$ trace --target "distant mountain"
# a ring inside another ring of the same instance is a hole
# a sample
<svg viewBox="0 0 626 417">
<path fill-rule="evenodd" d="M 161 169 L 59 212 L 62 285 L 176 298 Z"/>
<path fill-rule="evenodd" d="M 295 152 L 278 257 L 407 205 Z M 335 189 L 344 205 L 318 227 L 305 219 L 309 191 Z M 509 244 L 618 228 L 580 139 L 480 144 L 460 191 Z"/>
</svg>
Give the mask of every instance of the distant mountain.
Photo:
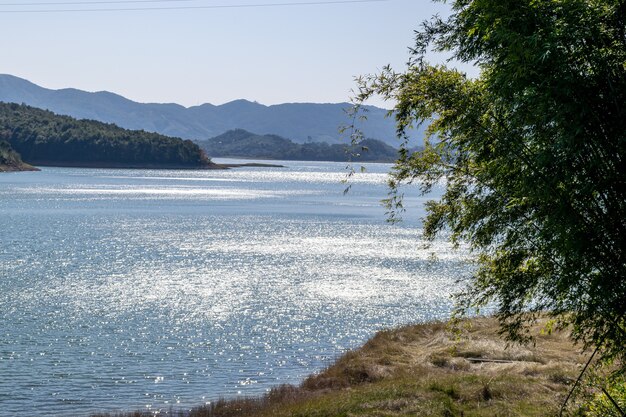
<svg viewBox="0 0 626 417">
<path fill-rule="evenodd" d="M 169 137 L 154 133 L 127 130 L 114 125 L 90 120 L 77 120 L 68 116 L 59 116 L 51 112 L 28 106 L 11 103 L 0 103 L 0 141 L 8 142 L 15 151 L 19 153 L 25 162 L 36 165 L 104 167 L 163 168 L 185 168 L 190 169 L 221 168 L 209 160 L 204 152 L 192 141 Z M 11 156 L 11 149 L 6 149 L 5 154 Z"/>
<path fill-rule="evenodd" d="M 351 106 L 347 103 L 332 104 L 294 103 L 268 106 L 244 100 L 238 100 L 218 106 L 207 104 L 186 108 L 177 104 L 148 104 L 138 103 L 109 92 L 87 92 L 75 89 L 54 90 L 43 88 L 23 79 L 9 75 L 0 75 L 0 101 L 21 103 L 81 119 L 91 119 L 115 124 L 128 129 L 139 129 L 187 139 L 201 140 L 211 138 L 230 130 L 239 128 L 263 134 L 275 134 L 289 138 L 298 143 L 313 142 L 345 143 L 346 139 L 338 132 L 339 127 L 350 123 L 345 110 Z M 367 105 L 367 120 L 359 123 L 366 137 L 376 138 L 391 145 L 396 145 L 394 119 L 385 117 L 387 110 Z M 416 131 L 416 145 L 420 143 L 424 131 Z"/>
<path fill-rule="evenodd" d="M 235 129 L 206 141 L 198 141 L 198 143 L 207 154 L 212 157 L 233 157 L 290 160 L 331 161 L 346 161 L 350 160 L 361 161 L 391 162 L 398 158 L 397 150 L 381 141 L 370 139 L 364 140 L 359 147 L 348 147 L 342 144 L 336 144 L 330 145 L 324 142 L 314 142 L 299 144 L 278 135 L 260 135 L 241 129 Z"/>
</svg>

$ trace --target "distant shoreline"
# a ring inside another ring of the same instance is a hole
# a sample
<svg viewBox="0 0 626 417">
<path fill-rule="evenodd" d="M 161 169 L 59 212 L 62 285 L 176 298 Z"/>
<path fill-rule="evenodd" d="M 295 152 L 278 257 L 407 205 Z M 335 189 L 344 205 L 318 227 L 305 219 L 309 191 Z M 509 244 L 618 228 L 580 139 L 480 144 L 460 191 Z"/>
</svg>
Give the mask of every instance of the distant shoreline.
<svg viewBox="0 0 626 417">
<path fill-rule="evenodd" d="M 166 164 L 144 163 L 132 163 L 110 162 L 69 162 L 47 161 L 29 161 L 33 166 L 50 167 L 88 168 L 117 169 L 164 169 L 187 170 L 217 170 L 228 169 L 221 164 L 212 163 L 208 165 L 202 165 L 198 166 L 178 164 Z"/>
<path fill-rule="evenodd" d="M 271 161 L 275 160 L 279 161 L 300 162 L 328 162 L 341 163 L 364 164 L 369 164 L 373 163 L 382 164 L 392 164 L 396 162 L 397 158 L 393 159 L 379 159 L 365 160 L 355 157 L 352 159 L 291 159 L 289 158 L 254 156 L 220 155 L 218 156 L 211 156 L 212 158 L 219 159 L 228 159 L 251 160 L 266 160 Z M 277 166 L 269 164 L 269 166 Z"/>
<path fill-rule="evenodd" d="M 276 164 L 260 163 L 256 162 L 252 162 L 250 163 L 233 163 L 217 164 L 219 165 L 228 168 L 252 167 L 259 167 L 280 168 L 284 168 L 287 166 Z"/>
<path fill-rule="evenodd" d="M 31 165 L 24 163 L 23 163 L 16 165 L 12 165 L 0 164 L 0 173 L 9 172 L 18 172 L 39 171 L 41 170 Z"/>
<path fill-rule="evenodd" d="M 99 163 L 97 162 L 62 162 L 40 161 L 34 161 L 32 165 L 24 163 L 17 165 L 0 165 L 0 172 L 41 171 L 35 166 L 48 167 L 71 168 L 115 169 L 132 169 L 195 170 L 222 170 L 234 168 L 251 167 L 274 168 L 285 168 L 284 165 L 255 162 L 245 163 L 214 163 L 204 166 L 194 166 L 175 164 L 132 164 L 108 162 Z"/>
</svg>

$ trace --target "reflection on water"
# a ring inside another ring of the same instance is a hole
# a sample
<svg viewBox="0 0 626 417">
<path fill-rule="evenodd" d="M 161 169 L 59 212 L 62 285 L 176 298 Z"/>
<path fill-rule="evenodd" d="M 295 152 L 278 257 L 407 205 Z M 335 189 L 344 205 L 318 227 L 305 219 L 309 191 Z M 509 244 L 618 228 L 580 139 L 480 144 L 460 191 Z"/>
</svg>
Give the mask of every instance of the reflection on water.
<svg viewBox="0 0 626 417">
<path fill-rule="evenodd" d="M 446 316 L 450 308 L 449 295 L 457 279 L 470 271 L 462 253 L 452 252 L 447 244 L 437 242 L 426 250 L 420 242 L 419 215 L 423 214 L 421 197 L 407 196 L 410 216 L 403 225 L 386 225 L 379 200 L 385 197 L 385 165 L 371 165 L 369 173 L 356 175 L 353 191 L 343 197 L 343 164 L 287 162 L 287 169 L 262 168 L 205 172 L 46 168 L 42 172 L 0 175 L 0 411 L 9 415 L 85 415 L 98 410 L 189 408 L 222 396 L 255 395 L 279 383 L 294 383 L 324 366 L 346 349 L 357 346 L 381 328 Z"/>
</svg>

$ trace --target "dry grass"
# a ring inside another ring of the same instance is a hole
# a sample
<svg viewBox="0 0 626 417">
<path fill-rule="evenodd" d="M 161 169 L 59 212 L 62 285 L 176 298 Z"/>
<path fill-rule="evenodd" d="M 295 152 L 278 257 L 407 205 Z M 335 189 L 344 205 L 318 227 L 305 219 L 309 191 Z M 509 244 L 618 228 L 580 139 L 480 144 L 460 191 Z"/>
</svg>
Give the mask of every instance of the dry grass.
<svg viewBox="0 0 626 417">
<path fill-rule="evenodd" d="M 444 323 L 421 324 L 378 333 L 363 346 L 340 357 L 334 364 L 318 374 L 310 376 L 298 387 L 282 385 L 261 398 L 220 401 L 191 411 L 190 417 L 219 417 L 342 416 L 346 417 L 367 416 L 538 416 L 557 415 L 561 404 L 587 357 L 571 344 L 566 333 L 541 334 L 541 323 L 533 329 L 536 339 L 536 345 L 508 345 L 499 338 L 497 322 L 491 318 L 476 318 L 465 322 L 460 333 L 451 332 Z M 140 414 L 130 414 L 124 417 L 140 417 Z M 492 362 L 488 360 L 499 360 L 507 362 Z"/>
</svg>

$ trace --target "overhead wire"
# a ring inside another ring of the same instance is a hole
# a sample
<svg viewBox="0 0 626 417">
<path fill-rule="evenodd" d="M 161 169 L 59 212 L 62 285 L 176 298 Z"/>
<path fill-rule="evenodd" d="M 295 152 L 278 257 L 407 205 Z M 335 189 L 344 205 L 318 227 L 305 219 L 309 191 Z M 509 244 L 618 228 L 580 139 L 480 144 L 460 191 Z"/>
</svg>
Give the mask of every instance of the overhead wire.
<svg viewBox="0 0 626 417">
<path fill-rule="evenodd" d="M 70 5 L 84 5 L 86 6 L 94 4 L 94 5 L 101 4 L 125 4 L 148 3 L 167 3 L 186 2 L 199 1 L 197 0 L 97 0 L 95 1 L 73 1 L 55 2 L 51 2 L 7 3 L 0 3 L 0 7 L 9 6 L 47 6 Z"/>
<path fill-rule="evenodd" d="M 60 9 L 30 9 L 8 10 L 0 10 L 0 14 L 33 13 L 54 13 L 77 12 L 104 12 L 127 11 L 139 11 L 182 10 L 216 9 L 251 8 L 288 7 L 301 6 L 324 5 L 352 4 L 363 3 L 374 3 L 387 2 L 391 0 L 332 0 L 328 1 L 285 2 L 281 3 L 241 4 L 211 5 L 179 6 L 147 7 L 117 8 L 119 7 L 105 8 Z M 131 0 L 127 1 L 115 0 L 104 0 L 92 2 L 63 2 L 36 4 L 35 3 L 25 4 L 20 4 L 21 7 L 28 5 L 80 5 L 101 4 L 148 3 L 194 1 L 192 0 Z M 0 7 L 16 6 L 16 4 L 7 4 L 0 3 Z"/>
</svg>

